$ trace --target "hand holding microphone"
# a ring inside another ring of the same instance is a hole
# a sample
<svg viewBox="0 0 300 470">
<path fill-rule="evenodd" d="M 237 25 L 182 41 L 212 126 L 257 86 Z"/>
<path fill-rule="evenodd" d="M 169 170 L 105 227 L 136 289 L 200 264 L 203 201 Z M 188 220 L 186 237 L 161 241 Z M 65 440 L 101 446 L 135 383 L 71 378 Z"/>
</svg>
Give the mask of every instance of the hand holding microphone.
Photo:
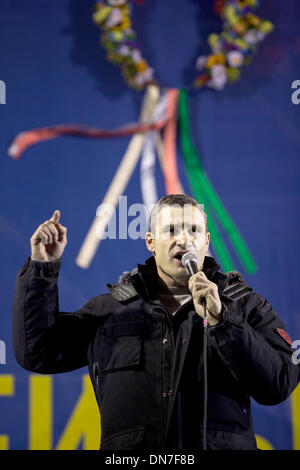
<svg viewBox="0 0 300 470">
<path fill-rule="evenodd" d="M 196 254 L 193 252 L 189 252 L 184 254 L 181 261 L 191 276 L 188 283 L 189 290 L 191 291 L 193 297 L 195 309 L 198 315 L 204 318 L 204 302 L 206 302 L 207 321 L 209 326 L 214 326 L 218 324 L 221 319 L 222 304 L 218 292 L 218 288 L 216 284 L 208 280 L 203 271 L 198 271 L 198 262 Z"/>
</svg>

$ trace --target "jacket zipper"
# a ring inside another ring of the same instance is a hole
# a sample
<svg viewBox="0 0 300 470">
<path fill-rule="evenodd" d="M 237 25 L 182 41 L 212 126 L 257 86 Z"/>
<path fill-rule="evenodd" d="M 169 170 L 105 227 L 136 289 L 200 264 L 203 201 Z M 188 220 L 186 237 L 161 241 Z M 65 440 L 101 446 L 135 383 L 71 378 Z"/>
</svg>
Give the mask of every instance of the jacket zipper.
<svg viewBox="0 0 300 470">
<path fill-rule="evenodd" d="M 178 433 L 177 437 L 178 441 L 178 445 L 181 451 L 183 448 L 183 427 L 182 404 L 182 396 L 180 391 L 179 390 L 178 404 L 177 413 L 177 417 Z M 172 337 L 172 340 L 173 350 L 174 352 L 175 344 L 175 339 L 172 321 L 171 320 L 169 316 L 169 313 L 166 308 L 162 305 L 159 306 L 165 311 L 167 319 L 167 321 L 169 324 L 170 329 Z M 166 444 L 166 441 L 167 437 L 165 434 L 167 430 L 164 425 L 164 404 L 162 400 L 162 429 L 163 439 Z M 184 305 L 180 307 L 176 313 L 176 315 L 180 309 L 187 306 L 185 303 Z M 157 306 L 157 304 L 154 305 Z"/>
<path fill-rule="evenodd" d="M 165 447 L 166 446 L 167 438 L 166 434 L 165 417 L 165 407 L 164 399 L 162 400 L 161 401 L 161 428 L 164 446 Z M 174 339 L 173 328 L 169 318 L 169 314 L 165 307 L 162 305 L 159 306 L 164 310 L 167 318 L 167 323 L 168 321 L 170 326 L 171 324 L 172 342 L 174 345 Z M 161 326 L 163 323 L 163 317 L 161 314 Z M 157 304 L 153 304 L 156 306 L 157 308 Z M 162 368 L 162 363 L 161 366 Z"/>
<path fill-rule="evenodd" d="M 93 364 L 93 375 L 95 383 L 97 396 L 99 393 L 99 369 L 98 362 L 97 362 Z"/>
<path fill-rule="evenodd" d="M 169 316 L 169 313 L 166 308 L 162 305 L 161 306 L 161 307 L 165 312 L 167 320 L 167 322 L 169 326 L 172 338 L 172 344 L 173 350 L 174 352 L 175 344 L 175 339 L 172 321 Z M 162 403 L 162 429 L 163 439 L 166 446 L 167 441 L 167 437 L 166 432 L 167 432 L 167 428 L 164 424 L 165 416 L 164 418 L 165 410 L 165 406 L 163 400 Z M 168 417 L 169 413 L 167 415 L 167 420 L 168 422 Z M 163 324 L 163 319 L 161 316 L 161 318 Z M 180 426 L 181 428 L 181 424 L 180 422 Z M 168 409 L 169 411 L 169 406 Z"/>
</svg>

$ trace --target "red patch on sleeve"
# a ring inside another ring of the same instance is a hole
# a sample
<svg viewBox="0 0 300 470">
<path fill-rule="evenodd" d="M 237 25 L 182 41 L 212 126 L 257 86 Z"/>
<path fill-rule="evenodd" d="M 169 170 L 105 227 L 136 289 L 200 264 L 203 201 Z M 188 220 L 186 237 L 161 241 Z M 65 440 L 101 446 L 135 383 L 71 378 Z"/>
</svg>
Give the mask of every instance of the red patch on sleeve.
<svg viewBox="0 0 300 470">
<path fill-rule="evenodd" d="M 292 344 L 292 340 L 289 335 L 285 330 L 278 328 L 276 329 L 277 333 L 289 344 L 290 347 Z"/>
</svg>

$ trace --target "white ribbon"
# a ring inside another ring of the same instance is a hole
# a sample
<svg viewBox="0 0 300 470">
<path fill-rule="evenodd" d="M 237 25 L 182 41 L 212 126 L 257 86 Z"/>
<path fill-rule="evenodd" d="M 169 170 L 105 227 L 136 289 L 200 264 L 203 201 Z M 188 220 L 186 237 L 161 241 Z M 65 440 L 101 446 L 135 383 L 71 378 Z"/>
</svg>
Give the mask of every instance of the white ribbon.
<svg viewBox="0 0 300 470">
<path fill-rule="evenodd" d="M 140 169 L 140 180 L 143 202 L 146 207 L 148 215 L 148 217 L 153 206 L 158 200 L 155 177 L 156 149 L 157 144 L 156 143 L 159 135 L 159 131 L 150 131 L 147 132 L 142 151 L 142 155 Z M 166 113 L 166 92 L 160 98 L 154 111 L 153 116 L 153 123 L 163 118 Z"/>
</svg>

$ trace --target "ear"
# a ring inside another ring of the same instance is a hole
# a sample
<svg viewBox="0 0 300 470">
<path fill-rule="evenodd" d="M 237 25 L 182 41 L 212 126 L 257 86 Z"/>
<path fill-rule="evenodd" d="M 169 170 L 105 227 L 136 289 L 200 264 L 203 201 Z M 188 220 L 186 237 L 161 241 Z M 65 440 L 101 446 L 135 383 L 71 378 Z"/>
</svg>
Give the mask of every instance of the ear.
<svg viewBox="0 0 300 470">
<path fill-rule="evenodd" d="M 207 232 L 206 237 L 206 251 L 208 250 L 210 242 L 210 232 Z"/>
<path fill-rule="evenodd" d="M 148 250 L 154 254 L 155 254 L 155 239 L 152 233 L 151 232 L 147 232 L 145 236 L 145 240 L 146 244 Z"/>
</svg>

